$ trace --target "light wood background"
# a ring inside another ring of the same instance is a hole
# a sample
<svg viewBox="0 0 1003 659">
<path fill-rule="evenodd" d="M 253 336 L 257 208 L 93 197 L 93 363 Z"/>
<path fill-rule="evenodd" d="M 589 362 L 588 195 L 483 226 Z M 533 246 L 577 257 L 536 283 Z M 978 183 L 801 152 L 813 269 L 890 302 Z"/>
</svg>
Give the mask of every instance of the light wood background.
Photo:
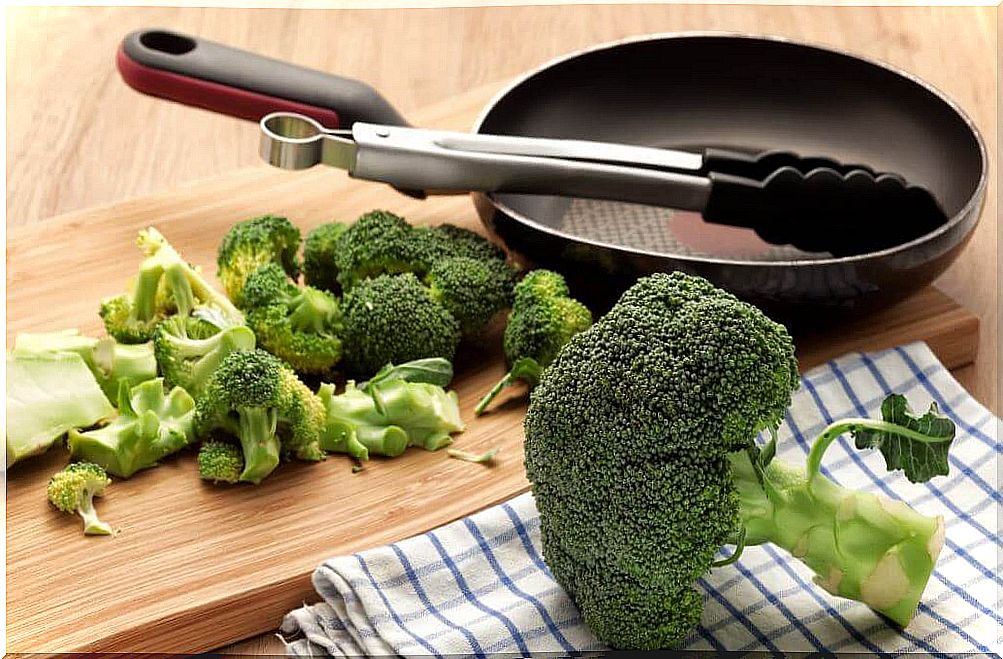
<svg viewBox="0 0 1003 659">
<path fill-rule="evenodd" d="M 983 402 L 998 412 L 999 245 L 995 196 L 997 8 L 824 7 L 697 5 L 623 5 L 405 10 L 281 10 L 166 8 L 8 8 L 7 16 L 7 226 L 36 223 L 58 214 L 175 186 L 257 163 L 257 131 L 253 125 L 140 96 L 122 84 L 112 63 L 117 42 L 131 29 L 156 26 L 185 31 L 304 65 L 364 79 L 378 88 L 405 114 L 486 83 L 509 78 L 556 55 L 594 43 L 639 33 L 680 30 L 719 30 L 774 34 L 840 47 L 889 62 L 922 77 L 950 95 L 975 119 L 993 155 L 994 175 L 981 225 L 965 253 L 936 285 L 977 314 L 982 322 L 979 359 L 955 375 Z M 241 653 L 281 653 L 282 645 L 271 636 L 262 636 L 229 649 Z"/>
</svg>

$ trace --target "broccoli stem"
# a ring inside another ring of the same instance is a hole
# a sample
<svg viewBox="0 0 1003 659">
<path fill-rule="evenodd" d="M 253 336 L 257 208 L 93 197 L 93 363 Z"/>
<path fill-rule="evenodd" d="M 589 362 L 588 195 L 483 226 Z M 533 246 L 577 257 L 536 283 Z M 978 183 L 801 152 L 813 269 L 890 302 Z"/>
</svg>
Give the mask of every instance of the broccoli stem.
<svg viewBox="0 0 1003 659">
<path fill-rule="evenodd" d="M 747 452 L 738 452 L 729 455 L 741 504 L 739 513 L 746 532 L 746 545 L 769 542 L 783 548 L 815 572 L 815 583 L 832 594 L 863 602 L 901 627 L 906 625 L 914 613 L 944 541 L 943 518 L 921 515 L 903 503 L 872 494 L 844 489 L 816 472 L 821 456 L 832 439 L 824 433 L 813 449 L 809 472 L 774 459 L 762 471 L 762 484 Z M 860 420 L 848 420 L 847 424 L 857 424 Z"/>
<path fill-rule="evenodd" d="M 519 381 L 524 381 L 531 388 L 538 384 L 543 368 L 534 358 L 521 358 L 516 360 L 509 372 L 479 401 L 474 410 L 476 416 L 481 416 L 488 406 L 501 391 Z"/>
<path fill-rule="evenodd" d="M 89 493 L 81 500 L 78 512 L 84 523 L 84 535 L 111 535 L 113 531 L 112 527 L 107 523 L 99 519 L 98 515 L 93 504 L 93 493 Z"/>
<path fill-rule="evenodd" d="M 317 334 L 329 333 L 332 320 L 337 314 L 339 308 L 330 296 L 319 290 L 306 288 L 293 298 L 290 304 L 291 312 L 289 316 L 290 323 L 294 331 Z"/>
<path fill-rule="evenodd" d="M 277 415 L 274 410 L 263 408 L 241 408 L 239 412 L 239 420 L 236 432 L 242 447 L 245 465 L 239 479 L 243 482 L 259 483 L 277 467 L 280 457 L 281 444 L 276 434 L 277 424 Z"/>
<path fill-rule="evenodd" d="M 400 456 L 408 446 L 408 435 L 403 429 L 397 426 L 373 427 L 375 426 L 360 425 L 356 432 L 356 437 L 359 443 L 365 446 L 370 455 L 380 455 L 390 457 Z"/>
</svg>

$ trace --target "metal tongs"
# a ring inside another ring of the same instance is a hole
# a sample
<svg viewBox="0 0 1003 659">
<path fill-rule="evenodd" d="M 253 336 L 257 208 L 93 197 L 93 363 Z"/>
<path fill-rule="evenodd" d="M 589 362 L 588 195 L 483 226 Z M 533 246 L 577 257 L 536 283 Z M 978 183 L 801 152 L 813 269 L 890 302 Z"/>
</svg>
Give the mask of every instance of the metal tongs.
<svg viewBox="0 0 1003 659">
<path fill-rule="evenodd" d="M 806 251 L 826 251 L 839 256 L 876 251 L 916 239 L 943 224 L 948 217 L 926 188 L 909 185 L 896 174 L 877 174 L 865 165 L 842 165 L 826 158 L 803 158 L 791 153 L 773 151 L 755 155 L 716 149 L 695 152 L 591 141 L 461 133 L 355 122 L 351 129 L 329 130 L 304 115 L 282 112 L 266 115 L 261 121 L 261 156 L 273 166 L 296 170 L 324 164 L 346 170 L 353 178 L 383 182 L 402 190 L 434 194 L 470 191 L 554 195 L 638 203 L 700 212 L 710 222 L 754 229 L 767 242 L 792 245 Z"/>
</svg>

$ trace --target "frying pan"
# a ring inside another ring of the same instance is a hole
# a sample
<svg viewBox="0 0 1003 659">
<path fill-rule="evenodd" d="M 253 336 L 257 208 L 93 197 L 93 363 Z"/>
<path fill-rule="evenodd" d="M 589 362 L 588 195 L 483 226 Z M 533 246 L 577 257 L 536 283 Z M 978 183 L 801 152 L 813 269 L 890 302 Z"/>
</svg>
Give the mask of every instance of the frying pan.
<svg viewBox="0 0 1003 659">
<path fill-rule="evenodd" d="M 556 59 L 514 81 L 488 104 L 472 130 L 482 133 L 591 140 L 686 150 L 717 148 L 753 154 L 778 150 L 825 157 L 896 173 L 930 191 L 950 218 L 942 226 L 916 239 L 879 251 L 843 257 L 764 243 L 752 230 L 706 223 L 697 214 L 638 204 L 510 193 L 473 193 L 474 203 L 484 224 L 512 250 L 537 265 L 561 270 L 598 307 L 607 305 L 639 276 L 654 272 L 679 270 L 702 276 L 788 322 L 827 321 L 837 315 L 886 305 L 931 282 L 959 255 L 978 221 L 988 180 L 985 144 L 972 121 L 955 104 L 930 85 L 891 67 L 830 49 L 773 38 L 707 32 L 645 36 L 602 45 Z M 255 121 L 273 111 L 293 111 L 310 116 L 329 128 L 348 127 L 357 121 L 404 126 L 408 122 L 366 83 L 306 69 L 167 30 L 141 30 L 125 37 L 116 59 L 124 80 L 141 92 Z"/>
</svg>

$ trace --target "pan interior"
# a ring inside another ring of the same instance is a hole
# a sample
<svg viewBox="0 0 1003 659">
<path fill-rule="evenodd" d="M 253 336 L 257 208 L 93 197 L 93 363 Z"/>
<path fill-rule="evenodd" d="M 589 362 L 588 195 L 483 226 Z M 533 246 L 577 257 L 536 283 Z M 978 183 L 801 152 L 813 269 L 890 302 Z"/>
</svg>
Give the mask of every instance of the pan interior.
<svg viewBox="0 0 1003 659">
<path fill-rule="evenodd" d="M 949 217 L 959 212 L 977 190 L 982 164 L 980 148 L 969 126 L 953 107 L 923 85 L 883 67 L 830 51 L 777 41 L 727 36 L 690 36 L 637 41 L 587 53 L 550 66 L 524 80 L 496 101 L 479 126 L 480 132 L 609 141 L 696 150 L 711 146 L 753 152 L 781 149 L 807 156 L 827 156 L 846 164 L 863 163 L 880 172 L 900 173 L 909 183 L 924 186 L 938 199 Z M 579 199 L 506 194 L 497 196 L 498 201 L 518 215 L 546 229 L 610 246 L 663 255 L 707 256 L 721 259 L 774 261 L 825 259 L 830 254 L 803 252 L 792 247 L 766 244 L 751 230 L 708 224 L 695 214 L 632 204 Z"/>
</svg>

